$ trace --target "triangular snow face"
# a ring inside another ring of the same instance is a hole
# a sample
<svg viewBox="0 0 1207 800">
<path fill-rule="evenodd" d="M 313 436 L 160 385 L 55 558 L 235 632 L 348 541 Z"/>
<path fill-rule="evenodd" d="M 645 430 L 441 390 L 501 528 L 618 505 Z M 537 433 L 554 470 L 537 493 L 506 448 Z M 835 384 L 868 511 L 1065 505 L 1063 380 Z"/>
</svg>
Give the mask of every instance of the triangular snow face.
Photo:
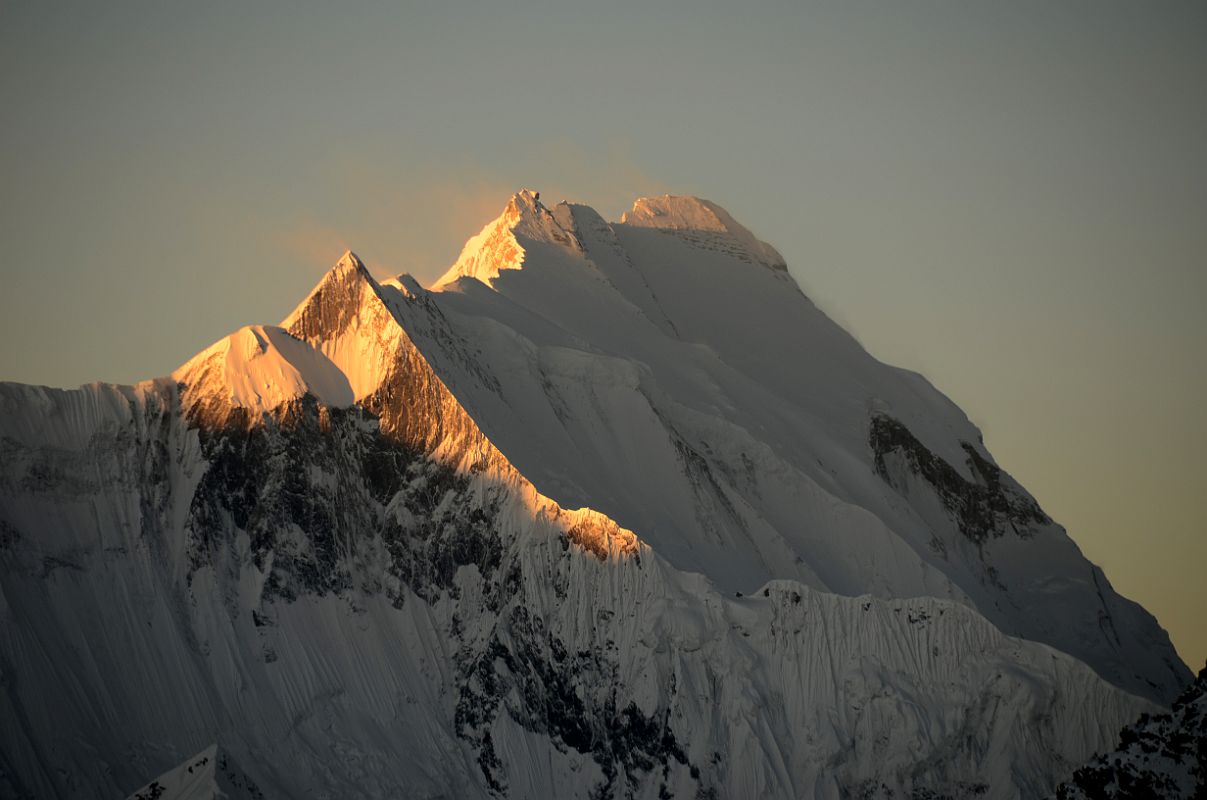
<svg viewBox="0 0 1207 800">
<path fill-rule="evenodd" d="M 308 296 L 280 325 L 292 335 L 310 344 L 322 353 L 343 372 L 357 401 L 370 395 L 379 388 L 396 356 L 402 332 L 381 300 L 380 288 L 358 257 L 349 250 L 320 281 Z"/>
<path fill-rule="evenodd" d="M 264 800 L 264 795 L 254 783 L 242 773 L 226 753 L 214 744 L 132 793 L 126 800 Z"/>
</svg>

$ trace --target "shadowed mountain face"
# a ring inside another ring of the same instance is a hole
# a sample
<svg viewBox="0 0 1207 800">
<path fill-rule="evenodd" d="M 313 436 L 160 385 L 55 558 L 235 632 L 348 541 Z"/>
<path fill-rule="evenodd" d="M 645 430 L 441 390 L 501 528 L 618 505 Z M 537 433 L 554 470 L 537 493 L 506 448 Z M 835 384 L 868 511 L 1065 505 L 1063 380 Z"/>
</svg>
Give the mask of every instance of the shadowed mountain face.
<svg viewBox="0 0 1207 800">
<path fill-rule="evenodd" d="M 189 767 L 214 743 L 239 773 L 205 772 L 204 787 L 235 779 L 240 790 L 275 796 L 383 797 L 1042 796 L 1142 711 L 1156 712 L 1186 674 L 1155 620 L 1119 596 L 1024 490 L 996 467 L 967 418 L 919 377 L 879 364 L 809 303 L 772 250 L 713 203 L 673 197 L 640 200 L 627 224 L 608 224 L 586 206 L 546 207 L 524 192 L 468 246 L 435 292 L 404 276 L 379 285 L 349 253 L 281 325 L 245 328 L 199 354 L 165 380 L 64 391 L 0 383 L 0 676 L 0 792 L 6 796 L 122 797 L 157 775 L 191 787 Z"/>
</svg>

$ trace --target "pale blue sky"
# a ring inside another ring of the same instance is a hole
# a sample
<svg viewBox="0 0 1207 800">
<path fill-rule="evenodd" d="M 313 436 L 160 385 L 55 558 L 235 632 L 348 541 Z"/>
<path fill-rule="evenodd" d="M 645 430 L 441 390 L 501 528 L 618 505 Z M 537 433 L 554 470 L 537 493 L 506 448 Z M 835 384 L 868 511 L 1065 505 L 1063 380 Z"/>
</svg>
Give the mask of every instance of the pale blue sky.
<svg viewBox="0 0 1207 800">
<path fill-rule="evenodd" d="M 127 382 L 165 372 L 242 323 L 279 321 L 345 247 L 356 249 L 380 275 L 404 270 L 430 282 L 453 260 L 462 243 L 522 185 L 589 203 L 613 219 L 640 193 L 692 193 L 717 201 L 783 252 L 804 290 L 884 360 L 922 370 L 984 428 L 988 445 L 1122 589 L 1155 612 L 1193 667 L 1207 659 L 1205 470 L 1207 369 L 1207 3 L 1053 2 L 442 4 L 0 2 L 0 378 L 65 386 L 98 379 Z"/>
</svg>

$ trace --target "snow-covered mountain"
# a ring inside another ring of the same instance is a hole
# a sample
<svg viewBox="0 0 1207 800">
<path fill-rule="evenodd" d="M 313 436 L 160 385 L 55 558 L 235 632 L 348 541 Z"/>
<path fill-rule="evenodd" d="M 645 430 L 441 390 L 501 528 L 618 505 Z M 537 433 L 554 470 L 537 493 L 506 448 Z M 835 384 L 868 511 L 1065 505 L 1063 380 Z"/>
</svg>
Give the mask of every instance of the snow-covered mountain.
<svg viewBox="0 0 1207 800">
<path fill-rule="evenodd" d="M 971 606 L 1007 633 L 1048 644 L 1085 661 L 1111 682 L 1150 698 L 1169 701 L 1191 676 L 1145 610 L 1115 594 L 1105 577 L 1017 483 L 998 468 L 966 415 L 919 375 L 881 364 L 807 299 L 785 269 L 782 257 L 713 203 L 686 197 L 642 198 L 619 224 L 607 224 L 589 207 L 562 203 L 548 210 L 530 192 L 520 192 L 500 217 L 471 241 L 433 293 L 411 286 L 395 307 L 417 346 L 489 436 L 540 489 L 566 505 L 592 505 L 636 531 L 676 567 L 705 574 L 724 590 L 749 592 L 770 578 L 791 578 L 831 593 L 885 597 L 939 596 Z"/>
<path fill-rule="evenodd" d="M 919 376 L 879 364 L 803 296 L 778 254 L 717 205 L 692 198 L 646 198 L 612 225 L 584 205 L 543 206 L 532 192 L 519 192 L 430 292 L 406 276 L 379 284 L 349 252 L 280 326 L 245 327 L 200 353 L 168 377 L 129 387 L 98 384 L 67 391 L 0 383 L 0 795 L 122 797 L 215 743 L 265 797 L 1036 797 L 1045 795 L 1141 712 L 1159 712 L 1189 675 L 1153 618 L 1118 594 L 1026 492 L 996 466 L 967 417 Z"/>
</svg>

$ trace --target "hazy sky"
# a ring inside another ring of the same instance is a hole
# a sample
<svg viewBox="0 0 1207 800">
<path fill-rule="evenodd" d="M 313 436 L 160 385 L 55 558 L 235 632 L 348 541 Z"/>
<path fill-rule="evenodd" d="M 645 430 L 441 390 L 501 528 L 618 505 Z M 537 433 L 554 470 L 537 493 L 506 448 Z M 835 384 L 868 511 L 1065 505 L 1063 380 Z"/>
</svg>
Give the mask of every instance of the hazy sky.
<svg viewBox="0 0 1207 800">
<path fill-rule="evenodd" d="M 96 379 L 127 382 L 164 373 L 242 323 L 279 321 L 347 246 L 383 275 L 407 270 L 428 283 L 453 261 L 461 245 L 522 186 L 589 203 L 614 220 L 641 193 L 691 193 L 719 202 L 782 252 L 805 291 L 884 360 L 923 371 L 984 429 L 987 445 L 1123 591 L 1156 613 L 1193 669 L 1207 660 L 1207 313 L 1207 2 L 659 3 L 425 4 L 409 10 L 400 3 L 0 2 L 0 378 L 68 387 Z"/>
</svg>

